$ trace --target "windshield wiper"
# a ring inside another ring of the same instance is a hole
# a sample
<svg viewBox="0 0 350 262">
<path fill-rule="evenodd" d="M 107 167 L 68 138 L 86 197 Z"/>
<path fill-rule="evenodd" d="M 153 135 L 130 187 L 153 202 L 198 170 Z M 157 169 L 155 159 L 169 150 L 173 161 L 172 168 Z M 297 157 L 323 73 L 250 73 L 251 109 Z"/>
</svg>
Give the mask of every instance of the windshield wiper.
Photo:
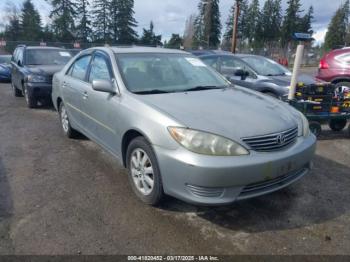
<svg viewBox="0 0 350 262">
<path fill-rule="evenodd" d="M 191 88 L 183 90 L 183 92 L 194 91 L 201 91 L 205 90 L 218 89 L 222 89 L 226 87 L 227 86 L 213 86 L 215 85 L 211 86 L 209 85 L 207 86 L 198 86 Z"/>
<path fill-rule="evenodd" d="M 170 92 L 158 89 L 155 89 L 151 90 L 147 90 L 143 91 L 133 92 L 135 94 L 159 94 L 169 93 Z"/>
</svg>

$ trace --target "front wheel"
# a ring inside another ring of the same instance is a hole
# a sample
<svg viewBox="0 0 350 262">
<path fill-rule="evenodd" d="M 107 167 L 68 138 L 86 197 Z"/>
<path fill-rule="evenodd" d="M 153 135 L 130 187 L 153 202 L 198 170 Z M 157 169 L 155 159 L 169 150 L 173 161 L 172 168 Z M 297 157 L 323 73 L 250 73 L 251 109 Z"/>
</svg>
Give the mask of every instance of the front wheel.
<svg viewBox="0 0 350 262">
<path fill-rule="evenodd" d="M 127 152 L 127 156 L 126 160 L 129 173 L 129 181 L 134 192 L 140 200 L 147 204 L 155 206 L 160 203 L 164 195 L 160 171 L 159 169 L 157 160 L 152 148 L 145 138 L 141 137 L 137 137 L 132 141 L 128 147 Z"/>
<path fill-rule="evenodd" d="M 64 135 L 68 137 L 69 138 L 73 138 L 77 136 L 78 132 L 74 129 L 71 126 L 67 111 L 65 106 L 63 102 L 61 102 L 59 106 L 59 111 L 60 121 Z"/>
<path fill-rule="evenodd" d="M 15 97 L 22 97 L 23 95 L 21 91 L 22 90 L 17 89 L 14 84 L 12 80 L 11 81 L 11 86 L 13 94 Z"/>
<path fill-rule="evenodd" d="M 37 106 L 37 100 L 34 96 L 33 94 L 30 94 L 27 88 L 28 87 L 24 87 L 24 94 L 25 98 L 28 108 L 36 108 Z"/>
<path fill-rule="evenodd" d="M 309 124 L 309 127 L 312 133 L 317 137 L 319 137 L 322 131 L 322 128 L 320 123 L 315 121 L 311 121 Z"/>
</svg>

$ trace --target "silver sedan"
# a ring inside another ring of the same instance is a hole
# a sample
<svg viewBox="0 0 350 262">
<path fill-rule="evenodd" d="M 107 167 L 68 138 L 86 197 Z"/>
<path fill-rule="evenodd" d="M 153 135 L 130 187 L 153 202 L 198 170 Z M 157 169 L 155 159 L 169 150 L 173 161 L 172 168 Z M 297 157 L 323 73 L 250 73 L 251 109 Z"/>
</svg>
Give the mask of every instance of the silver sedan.
<svg viewBox="0 0 350 262">
<path fill-rule="evenodd" d="M 69 62 L 61 72 L 54 74 L 52 98 L 55 107 L 58 111 L 63 131 L 66 136 L 74 137 L 79 131 L 100 145 L 121 161 L 128 170 L 131 187 L 137 196 L 147 204 L 156 205 L 167 194 L 191 203 L 209 205 L 218 205 L 257 196 L 278 190 L 289 185 L 308 173 L 314 153 L 316 140 L 309 130 L 308 122 L 302 114 L 280 101 L 240 87 L 231 85 L 226 79 L 192 55 L 181 51 L 153 48 L 132 47 L 128 48 L 100 47 L 83 51 Z"/>
</svg>

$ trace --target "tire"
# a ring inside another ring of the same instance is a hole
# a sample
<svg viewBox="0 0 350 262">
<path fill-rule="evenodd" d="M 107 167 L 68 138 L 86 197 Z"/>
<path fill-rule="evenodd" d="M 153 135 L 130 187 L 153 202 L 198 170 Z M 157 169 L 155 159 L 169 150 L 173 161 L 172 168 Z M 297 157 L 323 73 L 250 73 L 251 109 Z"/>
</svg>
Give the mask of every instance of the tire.
<svg viewBox="0 0 350 262">
<path fill-rule="evenodd" d="M 152 148 L 145 138 L 140 136 L 131 141 L 128 147 L 127 151 L 126 160 L 128 172 L 129 181 L 132 188 L 137 197 L 143 202 L 149 205 L 155 206 L 159 204 L 163 198 L 164 194 L 163 189 L 161 176 L 156 156 Z"/>
<path fill-rule="evenodd" d="M 343 81 L 335 84 L 337 88 L 344 86 L 349 87 L 350 89 L 350 80 L 349 82 L 347 81 Z"/>
<path fill-rule="evenodd" d="M 59 106 L 59 116 L 62 129 L 63 132 L 65 136 L 69 138 L 73 138 L 77 137 L 78 133 L 75 129 L 72 128 L 70 123 L 69 119 L 65 106 L 63 102 L 61 102 Z"/>
<path fill-rule="evenodd" d="M 22 91 L 16 88 L 13 82 L 12 81 L 11 79 L 11 86 L 13 94 L 15 97 L 23 97 Z"/>
<path fill-rule="evenodd" d="M 329 121 L 329 126 L 333 131 L 337 132 L 341 131 L 346 127 L 347 121 L 346 119 L 342 119 L 338 120 L 334 119 Z"/>
<path fill-rule="evenodd" d="M 37 106 L 37 99 L 32 95 L 34 94 L 29 94 L 29 93 L 26 87 L 24 87 L 23 90 L 24 95 L 28 108 L 36 108 Z"/>
<path fill-rule="evenodd" d="M 322 131 L 321 125 L 320 123 L 315 121 L 311 121 L 309 124 L 309 127 L 312 133 L 317 137 L 319 137 Z"/>
</svg>

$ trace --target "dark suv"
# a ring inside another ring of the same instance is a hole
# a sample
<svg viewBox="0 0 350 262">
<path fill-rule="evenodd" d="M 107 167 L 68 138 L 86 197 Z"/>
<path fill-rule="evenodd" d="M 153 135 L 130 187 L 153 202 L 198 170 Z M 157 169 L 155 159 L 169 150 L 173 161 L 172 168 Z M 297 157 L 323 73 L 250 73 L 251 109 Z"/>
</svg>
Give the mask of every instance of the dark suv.
<svg viewBox="0 0 350 262">
<path fill-rule="evenodd" d="M 17 46 L 13 54 L 11 62 L 12 79 L 11 83 L 14 95 L 17 97 L 24 95 L 29 108 L 35 108 L 38 104 L 46 100 L 50 99 L 51 95 L 53 74 L 61 70 L 65 64 L 69 61 L 72 56 L 67 50 L 59 48 L 34 46 L 29 47 L 25 46 Z"/>
<path fill-rule="evenodd" d="M 321 80 L 333 83 L 340 87 L 345 86 L 350 87 L 350 48 L 344 48 L 342 49 L 337 49 L 330 52 L 324 55 L 324 56 L 320 61 L 319 67 L 318 74 L 316 78 Z"/>
</svg>

